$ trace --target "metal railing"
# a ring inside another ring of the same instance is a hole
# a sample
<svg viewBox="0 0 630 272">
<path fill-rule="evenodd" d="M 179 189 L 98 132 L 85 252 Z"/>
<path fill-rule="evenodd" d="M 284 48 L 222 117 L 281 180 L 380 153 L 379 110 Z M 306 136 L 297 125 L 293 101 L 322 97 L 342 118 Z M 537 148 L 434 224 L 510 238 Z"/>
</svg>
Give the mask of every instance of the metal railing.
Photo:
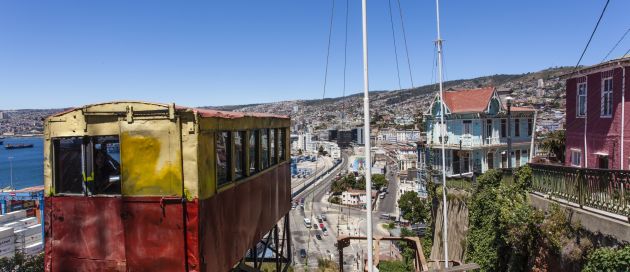
<svg viewBox="0 0 630 272">
<path fill-rule="evenodd" d="M 554 165 L 530 164 L 532 171 L 532 190 L 539 192 L 577 204 L 581 207 L 589 207 L 621 215 L 630 217 L 630 171 L 624 170 L 611 170 L 601 169 L 579 168 Z"/>
</svg>

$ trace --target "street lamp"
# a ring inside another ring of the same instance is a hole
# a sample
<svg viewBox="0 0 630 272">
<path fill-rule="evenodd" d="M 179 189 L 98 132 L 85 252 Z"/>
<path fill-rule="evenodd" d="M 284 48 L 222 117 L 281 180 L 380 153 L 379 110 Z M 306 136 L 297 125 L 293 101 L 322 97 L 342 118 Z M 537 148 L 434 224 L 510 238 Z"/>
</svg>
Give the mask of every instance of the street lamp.
<svg viewBox="0 0 630 272">
<path fill-rule="evenodd" d="M 512 148 L 511 129 L 511 108 L 513 99 L 511 96 L 507 96 L 509 97 L 506 97 L 507 109 L 507 133 L 508 139 L 507 137 L 508 153 L 507 155 L 508 159 L 508 169 L 512 170 L 512 157 L 511 152 Z"/>
</svg>

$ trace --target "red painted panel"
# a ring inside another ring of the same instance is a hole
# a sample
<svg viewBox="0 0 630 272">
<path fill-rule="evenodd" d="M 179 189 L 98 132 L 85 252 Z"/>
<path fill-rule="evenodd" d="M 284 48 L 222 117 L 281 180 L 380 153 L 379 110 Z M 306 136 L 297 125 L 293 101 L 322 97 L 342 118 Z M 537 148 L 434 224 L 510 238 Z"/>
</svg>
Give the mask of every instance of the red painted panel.
<svg viewBox="0 0 630 272">
<path fill-rule="evenodd" d="M 183 204 L 180 199 L 164 201 L 159 197 L 142 197 L 126 198 L 104 197 L 71 197 L 46 197 L 46 204 L 46 251 L 45 266 L 47 271 L 184 271 L 186 267 L 185 248 L 185 238 Z M 192 210 L 196 210 L 196 203 L 186 203 Z"/>
<path fill-rule="evenodd" d="M 202 257 L 201 271 L 227 271 L 231 268 L 244 256 L 248 249 L 253 247 L 290 209 L 290 165 L 286 163 L 271 171 L 265 173 L 255 179 L 239 184 L 208 199 L 199 201 L 199 212 L 200 228 L 199 239 L 201 248 L 200 253 Z"/>
<path fill-rule="evenodd" d="M 125 259 L 123 226 L 120 216 L 122 202 L 120 198 L 55 197 L 47 197 L 46 202 L 47 217 L 46 222 L 46 266 L 48 270 L 55 271 L 82 270 L 90 267 L 90 260 L 100 260 L 101 267 L 124 267 Z"/>
<path fill-rule="evenodd" d="M 47 197 L 45 209 L 47 219 L 45 223 L 46 239 L 45 270 L 51 271 L 228 271 L 243 257 L 247 250 L 255 245 L 290 209 L 290 165 L 286 163 L 273 170 L 269 171 L 254 179 L 237 185 L 208 199 L 182 203 L 180 199 L 165 199 L 158 197 L 131 197 L 125 198 L 103 197 Z"/>
</svg>

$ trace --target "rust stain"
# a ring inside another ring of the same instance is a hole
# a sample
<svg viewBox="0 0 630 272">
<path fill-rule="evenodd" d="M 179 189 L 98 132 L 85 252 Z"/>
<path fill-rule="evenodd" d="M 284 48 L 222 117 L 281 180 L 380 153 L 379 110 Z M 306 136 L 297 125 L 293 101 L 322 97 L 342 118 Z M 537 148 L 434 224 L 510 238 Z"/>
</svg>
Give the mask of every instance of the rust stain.
<svg viewBox="0 0 630 272">
<path fill-rule="evenodd" d="M 164 151 L 162 147 L 162 143 L 156 138 L 144 136 L 132 135 L 126 132 L 121 134 L 121 143 L 122 150 L 121 154 L 122 166 L 122 185 L 123 195 L 129 196 L 134 195 L 140 196 L 157 195 L 181 195 L 181 178 L 182 174 L 181 164 L 176 160 L 171 160 L 168 151 Z M 177 151 L 174 157 L 179 158 L 181 152 Z"/>
</svg>

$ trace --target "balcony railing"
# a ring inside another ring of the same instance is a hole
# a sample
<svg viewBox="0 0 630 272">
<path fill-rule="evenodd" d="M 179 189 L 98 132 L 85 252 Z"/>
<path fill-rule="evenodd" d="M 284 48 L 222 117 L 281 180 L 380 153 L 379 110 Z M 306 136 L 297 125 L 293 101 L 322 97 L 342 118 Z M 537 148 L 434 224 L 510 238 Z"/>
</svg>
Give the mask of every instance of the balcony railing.
<svg viewBox="0 0 630 272">
<path fill-rule="evenodd" d="M 461 142 L 461 147 L 466 148 L 486 146 L 507 145 L 507 137 L 491 137 L 483 138 L 468 134 L 464 135 L 457 135 L 449 137 L 444 137 L 446 141 L 445 145 L 449 147 L 460 147 L 460 140 Z M 512 137 L 512 144 L 530 143 L 531 138 L 523 137 Z M 438 146 L 441 144 L 442 137 L 438 137 L 431 144 Z"/>
<path fill-rule="evenodd" d="M 630 171 L 581 168 L 535 164 L 530 164 L 533 171 L 532 182 L 533 190 L 577 204 L 581 207 L 589 207 L 625 216 L 630 217 Z"/>
</svg>

